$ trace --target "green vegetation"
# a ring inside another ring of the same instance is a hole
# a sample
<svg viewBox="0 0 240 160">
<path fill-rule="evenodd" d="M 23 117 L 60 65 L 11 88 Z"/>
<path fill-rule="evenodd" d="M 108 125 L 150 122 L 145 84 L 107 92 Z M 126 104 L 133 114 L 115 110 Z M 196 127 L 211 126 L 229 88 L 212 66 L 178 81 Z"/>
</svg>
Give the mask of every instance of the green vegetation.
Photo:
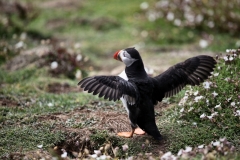
<svg viewBox="0 0 240 160">
<path fill-rule="evenodd" d="M 240 57 L 239 50 L 228 50 L 227 56 L 224 52 L 227 48 L 239 48 L 239 9 L 236 1 L 218 3 L 205 1 L 180 4 L 176 1 L 151 0 L 147 2 L 131 1 L 126 0 L 104 1 L 95 0 L 87 1 L 65 1 L 55 0 L 49 1 L 31 0 L 22 0 L 11 2 L 0 0 L 0 126 L 0 158 L 13 159 L 59 157 L 66 151 L 69 158 L 81 158 L 95 156 L 109 156 L 117 158 L 125 158 L 133 156 L 140 159 L 163 156 L 175 156 L 179 153 L 178 158 L 185 157 L 199 159 L 203 158 L 234 159 L 239 159 L 240 142 L 239 117 L 240 112 L 239 105 L 240 97 L 239 93 Z M 126 113 L 120 102 L 109 102 L 89 94 L 84 94 L 77 86 L 78 80 L 85 76 L 111 72 L 118 64 L 110 58 L 115 51 L 130 46 L 140 47 L 143 57 L 149 60 L 147 63 L 159 69 L 168 63 L 174 64 L 184 58 L 178 50 L 189 51 L 191 56 L 211 51 L 224 54 L 217 57 L 218 63 L 214 72 L 210 79 L 200 86 L 186 88 L 174 97 L 164 100 L 163 107 L 156 106 L 156 121 L 164 139 L 159 143 L 148 136 L 135 136 L 131 139 L 118 138 L 115 133 L 120 129 L 126 129 Z M 173 57 L 167 61 L 165 57 Z M 193 54 L 192 50 L 198 52 Z M 172 153 L 163 154 L 169 151 Z M 181 99 L 181 105 L 178 104 Z"/>
</svg>

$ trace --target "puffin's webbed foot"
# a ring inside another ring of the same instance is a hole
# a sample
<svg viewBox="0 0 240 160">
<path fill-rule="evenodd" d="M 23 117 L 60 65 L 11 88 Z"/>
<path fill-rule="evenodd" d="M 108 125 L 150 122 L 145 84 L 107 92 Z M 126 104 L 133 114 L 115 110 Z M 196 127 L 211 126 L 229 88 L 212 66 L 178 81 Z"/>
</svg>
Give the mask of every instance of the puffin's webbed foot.
<svg viewBox="0 0 240 160">
<path fill-rule="evenodd" d="M 119 136 L 129 138 L 133 137 L 133 134 L 141 135 L 145 134 L 145 131 L 141 130 L 143 129 L 137 128 L 136 129 L 132 129 L 132 131 L 130 132 L 121 132 L 117 133 L 118 135 Z"/>
<path fill-rule="evenodd" d="M 145 130 L 144 132 L 141 128 L 136 128 L 134 132 L 134 134 L 140 135 L 144 135 L 145 134 Z"/>
<path fill-rule="evenodd" d="M 117 133 L 118 135 L 119 136 L 129 138 L 133 137 L 133 134 L 135 130 L 130 131 L 132 132 L 121 132 Z"/>
</svg>

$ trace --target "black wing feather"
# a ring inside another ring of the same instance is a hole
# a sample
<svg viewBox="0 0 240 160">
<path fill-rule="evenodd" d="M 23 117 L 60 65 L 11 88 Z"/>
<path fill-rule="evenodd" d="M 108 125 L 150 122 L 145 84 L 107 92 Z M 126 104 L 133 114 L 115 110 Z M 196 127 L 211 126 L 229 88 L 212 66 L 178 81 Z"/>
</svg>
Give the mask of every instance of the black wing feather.
<svg viewBox="0 0 240 160">
<path fill-rule="evenodd" d="M 152 79 L 154 86 L 153 100 L 156 101 L 160 101 L 165 97 L 169 97 L 173 95 L 178 93 L 182 88 L 189 84 L 190 85 L 198 85 L 210 76 L 212 71 L 215 66 L 216 62 L 213 57 L 205 55 L 201 55 L 194 57 L 190 58 L 183 62 L 177 64 L 171 67 L 167 70 L 161 74 L 153 78 Z"/>
<path fill-rule="evenodd" d="M 138 97 L 137 87 L 132 83 L 128 81 L 127 81 L 122 78 L 118 76 L 96 76 L 92 77 L 88 77 L 82 80 L 78 83 L 79 86 L 85 90 L 83 91 L 88 91 L 88 93 L 92 93 L 93 95 L 97 95 L 97 93 L 99 97 L 104 97 L 104 99 L 114 100 L 115 101 L 120 99 L 123 95 L 127 95 L 128 97 L 129 103 L 135 103 L 135 102 Z"/>
</svg>

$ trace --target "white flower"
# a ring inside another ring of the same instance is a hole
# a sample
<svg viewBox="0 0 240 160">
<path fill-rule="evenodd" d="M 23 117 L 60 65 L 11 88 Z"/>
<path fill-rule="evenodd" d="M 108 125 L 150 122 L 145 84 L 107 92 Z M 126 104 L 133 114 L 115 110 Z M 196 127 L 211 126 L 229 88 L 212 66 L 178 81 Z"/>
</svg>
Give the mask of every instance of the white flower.
<svg viewBox="0 0 240 160">
<path fill-rule="evenodd" d="M 218 112 L 215 112 L 211 114 L 211 116 L 215 116 L 218 115 Z"/>
<path fill-rule="evenodd" d="M 212 83 L 206 81 L 206 82 L 203 83 L 203 86 L 205 89 L 209 89 L 210 88 L 210 84 Z"/>
<path fill-rule="evenodd" d="M 63 149 L 62 148 L 63 153 L 61 154 L 61 158 L 66 158 L 67 156 L 67 152 Z"/>
<path fill-rule="evenodd" d="M 192 151 L 192 147 L 187 146 L 184 151 L 187 152 L 191 152 Z"/>
<path fill-rule="evenodd" d="M 176 160 L 177 158 L 170 152 L 168 152 L 163 155 L 162 156 L 160 159 L 163 160 Z"/>
<path fill-rule="evenodd" d="M 200 114 L 200 118 L 205 118 L 206 116 L 206 114 L 204 112 L 201 116 Z"/>
<path fill-rule="evenodd" d="M 232 61 L 233 59 L 233 57 L 231 55 L 229 58 L 229 61 Z"/>
<path fill-rule="evenodd" d="M 83 57 L 81 56 L 83 55 L 79 54 L 76 56 L 76 61 L 81 61 Z"/>
<path fill-rule="evenodd" d="M 235 112 L 235 116 L 240 116 L 240 110 L 238 110 Z"/>
<path fill-rule="evenodd" d="M 180 149 L 178 152 L 177 156 L 181 156 L 183 152 L 183 149 Z"/>
<path fill-rule="evenodd" d="M 207 116 L 207 118 L 211 120 L 213 118 L 212 114 L 211 116 Z"/>
<path fill-rule="evenodd" d="M 99 150 L 94 150 L 94 153 L 98 156 L 102 155 L 101 154 L 101 151 Z"/>
<path fill-rule="evenodd" d="M 211 94 L 215 97 L 219 94 L 214 91 L 214 92 Z"/>
<path fill-rule="evenodd" d="M 166 16 L 167 20 L 172 21 L 174 18 L 174 13 L 170 12 L 168 12 L 167 17 Z"/>
<path fill-rule="evenodd" d="M 223 57 L 225 61 L 228 61 L 228 57 L 226 56 Z"/>
<path fill-rule="evenodd" d="M 90 156 L 90 157 L 95 159 L 99 156 L 97 154 L 88 155 Z"/>
<path fill-rule="evenodd" d="M 199 42 L 199 46 L 202 48 L 206 48 L 208 45 L 208 41 L 207 41 L 203 39 L 202 38 Z"/>
<path fill-rule="evenodd" d="M 18 42 L 16 45 L 15 43 L 15 48 L 18 49 L 23 47 L 24 46 L 24 42 L 22 41 Z"/>
<path fill-rule="evenodd" d="M 185 104 L 188 98 L 188 97 L 185 92 L 185 95 L 180 101 L 178 105 L 180 106 Z"/>
<path fill-rule="evenodd" d="M 204 144 L 200 145 L 199 144 L 198 148 L 201 149 L 204 147 Z"/>
<path fill-rule="evenodd" d="M 77 79 L 81 79 L 82 78 L 82 74 L 81 70 L 77 70 L 75 76 Z"/>
<path fill-rule="evenodd" d="M 43 144 L 39 145 L 36 146 L 41 149 L 43 146 Z"/>
<path fill-rule="evenodd" d="M 195 108 L 191 107 L 190 107 L 188 111 L 189 112 L 193 110 Z"/>
<path fill-rule="evenodd" d="M 123 151 L 127 151 L 128 149 L 128 145 L 126 144 L 122 146 Z"/>
<path fill-rule="evenodd" d="M 195 97 L 194 101 L 197 102 L 203 98 L 205 97 L 201 96 L 198 96 L 196 97 Z"/>
<path fill-rule="evenodd" d="M 199 92 L 200 91 L 197 91 L 192 94 L 195 96 L 197 96 Z"/>
<path fill-rule="evenodd" d="M 228 102 L 231 101 L 232 97 L 231 97 L 227 99 Z"/>
<path fill-rule="evenodd" d="M 195 126 L 197 126 L 197 123 L 195 122 L 191 123 Z"/>
<path fill-rule="evenodd" d="M 214 73 L 213 76 L 216 77 L 220 74 L 218 73 Z"/>
<path fill-rule="evenodd" d="M 226 51 L 228 54 L 231 50 L 230 49 L 226 49 Z"/>
<path fill-rule="evenodd" d="M 220 108 L 221 108 L 221 103 L 217 105 L 213 108 L 217 108 L 215 109 Z"/>
<path fill-rule="evenodd" d="M 231 106 L 235 106 L 236 103 L 235 102 L 231 102 Z"/>
<path fill-rule="evenodd" d="M 146 10 L 149 6 L 148 2 L 143 2 L 140 4 L 140 8 L 143 10 Z"/>
<path fill-rule="evenodd" d="M 184 110 L 184 109 L 183 107 L 180 111 L 181 114 Z"/>
<path fill-rule="evenodd" d="M 56 69 L 58 66 L 58 62 L 55 61 L 51 63 L 51 69 Z"/>
<path fill-rule="evenodd" d="M 175 19 L 174 21 L 174 25 L 179 26 L 181 25 L 181 20 L 179 19 Z"/>
<path fill-rule="evenodd" d="M 220 146 L 220 142 L 218 141 L 214 142 L 212 142 L 212 145 L 215 146 Z"/>
<path fill-rule="evenodd" d="M 54 104 L 50 102 L 50 103 L 47 104 L 49 108 L 50 107 L 54 106 Z"/>
</svg>

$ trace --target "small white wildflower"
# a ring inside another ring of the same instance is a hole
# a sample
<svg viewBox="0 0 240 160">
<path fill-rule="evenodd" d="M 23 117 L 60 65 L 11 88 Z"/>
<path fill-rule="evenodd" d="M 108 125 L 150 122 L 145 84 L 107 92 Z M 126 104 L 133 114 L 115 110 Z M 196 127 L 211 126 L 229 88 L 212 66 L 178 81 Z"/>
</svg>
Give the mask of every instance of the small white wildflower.
<svg viewBox="0 0 240 160">
<path fill-rule="evenodd" d="M 210 82 L 207 82 L 207 81 L 203 83 L 203 87 L 206 89 L 209 89 L 210 87 Z"/>
<path fill-rule="evenodd" d="M 179 26 L 181 25 L 181 20 L 179 19 L 175 19 L 174 21 L 174 25 Z"/>
<path fill-rule="evenodd" d="M 185 104 L 188 98 L 188 97 L 185 92 L 185 95 L 180 101 L 178 105 L 180 106 Z"/>
<path fill-rule="evenodd" d="M 177 158 L 170 152 L 166 152 L 168 153 L 163 154 L 161 158 L 161 160 L 171 160 L 169 159 L 174 160 Z"/>
<path fill-rule="evenodd" d="M 219 66 L 216 68 L 219 70 L 221 70 L 221 67 Z"/>
<path fill-rule="evenodd" d="M 221 103 L 217 105 L 213 108 L 217 108 L 215 109 L 220 108 L 221 108 Z"/>
<path fill-rule="evenodd" d="M 97 159 L 101 160 L 110 159 L 110 157 L 105 155 L 102 155 L 98 158 Z"/>
<path fill-rule="evenodd" d="M 140 4 L 140 8 L 143 10 L 146 10 L 149 6 L 148 2 L 143 2 Z"/>
<path fill-rule="evenodd" d="M 200 114 L 200 118 L 205 118 L 206 116 L 206 114 L 204 112 L 201 116 Z"/>
<path fill-rule="evenodd" d="M 63 148 L 62 151 L 64 153 L 61 154 L 61 158 L 66 158 L 67 157 L 67 153 Z"/>
<path fill-rule="evenodd" d="M 167 17 L 166 16 L 167 20 L 172 21 L 174 18 L 174 13 L 170 12 L 168 12 Z"/>
<path fill-rule="evenodd" d="M 204 144 L 200 145 L 197 147 L 200 149 L 204 148 Z"/>
<path fill-rule="evenodd" d="M 223 142 L 227 140 L 225 137 L 223 138 L 218 139 L 221 141 L 219 142 Z"/>
<path fill-rule="evenodd" d="M 228 82 L 230 79 L 229 77 L 225 78 L 224 80 Z"/>
<path fill-rule="evenodd" d="M 15 48 L 18 49 L 23 48 L 24 44 L 24 43 L 25 42 L 22 41 L 18 42 L 16 45 L 15 43 Z"/>
<path fill-rule="evenodd" d="M 215 116 L 218 115 L 218 112 L 215 112 L 211 114 L 211 116 Z"/>
<path fill-rule="evenodd" d="M 233 57 L 231 55 L 229 58 L 229 61 L 232 61 L 233 59 Z"/>
<path fill-rule="evenodd" d="M 58 62 L 55 61 L 51 63 L 51 69 L 56 69 L 58 66 Z"/>
<path fill-rule="evenodd" d="M 235 116 L 240 116 L 240 110 L 238 110 L 235 112 Z"/>
<path fill-rule="evenodd" d="M 220 74 L 218 73 L 214 73 L 213 76 L 216 77 Z"/>
<path fill-rule="evenodd" d="M 214 92 L 211 94 L 215 97 L 219 94 L 214 91 Z"/>
<path fill-rule="evenodd" d="M 43 146 L 43 144 L 39 145 L 36 146 L 41 149 Z"/>
<path fill-rule="evenodd" d="M 197 123 L 195 122 L 191 123 L 195 126 L 197 126 Z"/>
<path fill-rule="evenodd" d="M 230 51 L 230 49 L 226 49 L 226 52 L 229 53 Z"/>
<path fill-rule="evenodd" d="M 203 98 L 205 97 L 201 96 L 198 96 L 196 97 L 195 97 L 194 101 L 197 102 Z"/>
<path fill-rule="evenodd" d="M 232 97 L 231 97 L 227 99 L 228 102 L 231 101 Z"/>
<path fill-rule="evenodd" d="M 127 151 L 128 149 L 128 145 L 126 144 L 122 146 L 123 151 Z"/>
<path fill-rule="evenodd" d="M 195 108 L 191 107 L 190 107 L 188 111 L 189 112 L 193 110 Z"/>
<path fill-rule="evenodd" d="M 81 56 L 83 55 L 79 54 L 76 56 L 76 61 L 81 61 L 83 57 Z"/>
<path fill-rule="evenodd" d="M 191 152 L 192 151 L 192 147 L 187 146 L 184 151 L 187 152 Z"/>
<path fill-rule="evenodd" d="M 184 109 L 183 107 L 180 111 L 181 114 L 184 110 Z"/>
<path fill-rule="evenodd" d="M 50 102 L 50 103 L 47 104 L 49 108 L 50 107 L 54 106 L 54 104 Z"/>
<path fill-rule="evenodd" d="M 211 120 L 213 118 L 212 114 L 211 116 L 207 116 L 207 118 Z"/>
<path fill-rule="evenodd" d="M 94 153 L 98 156 L 102 155 L 101 154 L 101 151 L 99 150 L 94 150 Z"/>
<path fill-rule="evenodd" d="M 197 96 L 199 92 L 200 91 L 197 91 L 192 94 L 195 96 Z"/>
<path fill-rule="evenodd" d="M 208 106 L 209 104 L 209 99 L 206 99 L 206 102 Z"/>
<path fill-rule="evenodd" d="M 99 156 L 97 154 L 88 155 L 92 158 L 95 159 Z"/>
<path fill-rule="evenodd" d="M 75 76 L 77 79 L 81 79 L 82 78 L 82 74 L 81 70 L 77 70 Z"/>
<path fill-rule="evenodd" d="M 218 141 L 214 142 L 211 144 L 214 146 L 220 146 L 220 142 Z"/>
<path fill-rule="evenodd" d="M 236 103 L 235 102 L 231 102 L 231 106 L 233 106 L 234 107 Z"/>
<path fill-rule="evenodd" d="M 181 156 L 183 152 L 183 149 L 180 149 L 177 154 L 177 156 Z"/>
<path fill-rule="evenodd" d="M 228 61 L 228 57 L 226 56 L 223 57 L 225 61 Z"/>
<path fill-rule="evenodd" d="M 207 40 L 202 39 L 199 41 L 199 45 L 201 48 L 205 48 L 209 45 Z"/>
</svg>

